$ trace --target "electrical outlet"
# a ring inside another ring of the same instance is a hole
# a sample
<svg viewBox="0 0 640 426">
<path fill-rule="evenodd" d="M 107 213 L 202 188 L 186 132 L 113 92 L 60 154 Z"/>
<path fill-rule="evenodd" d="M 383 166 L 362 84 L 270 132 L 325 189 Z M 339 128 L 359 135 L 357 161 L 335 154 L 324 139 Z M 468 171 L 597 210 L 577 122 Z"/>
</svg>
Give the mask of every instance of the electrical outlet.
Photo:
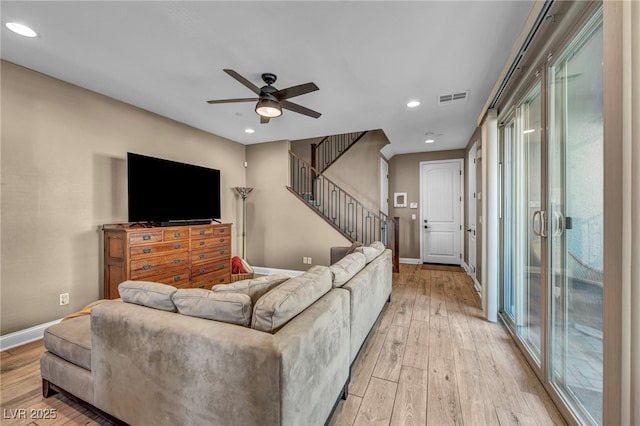
<svg viewBox="0 0 640 426">
<path fill-rule="evenodd" d="M 59 295 L 59 302 L 60 306 L 67 305 L 69 304 L 69 293 L 63 293 Z"/>
</svg>

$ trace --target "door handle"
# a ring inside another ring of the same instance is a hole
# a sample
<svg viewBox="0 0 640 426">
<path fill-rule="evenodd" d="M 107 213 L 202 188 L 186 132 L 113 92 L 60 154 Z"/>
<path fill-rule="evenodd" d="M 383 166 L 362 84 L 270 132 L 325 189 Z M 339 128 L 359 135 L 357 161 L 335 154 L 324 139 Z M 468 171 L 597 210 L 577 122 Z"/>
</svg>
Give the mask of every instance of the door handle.
<svg viewBox="0 0 640 426">
<path fill-rule="evenodd" d="M 427 225 L 426 225 L 425 224 L 424 229 L 427 229 L 431 227 Z"/>
<path fill-rule="evenodd" d="M 542 237 L 547 237 L 546 230 L 546 211 L 538 210 L 533 213 L 532 218 L 531 227 L 532 225 L 532 231 L 535 236 Z M 540 218 L 537 222 L 540 224 L 539 229 L 536 229 L 536 217 Z"/>
<path fill-rule="evenodd" d="M 471 228 L 470 228 L 465 231 L 471 233 L 472 229 L 471 231 Z"/>
</svg>

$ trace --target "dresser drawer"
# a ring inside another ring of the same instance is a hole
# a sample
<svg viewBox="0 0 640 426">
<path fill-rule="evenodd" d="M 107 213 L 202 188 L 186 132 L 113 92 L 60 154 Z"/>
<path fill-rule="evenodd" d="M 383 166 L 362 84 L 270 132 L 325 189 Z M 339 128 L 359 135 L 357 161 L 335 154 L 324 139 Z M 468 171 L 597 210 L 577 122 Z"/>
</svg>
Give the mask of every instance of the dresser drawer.
<svg viewBox="0 0 640 426">
<path fill-rule="evenodd" d="M 231 241 L 229 237 L 217 237 L 217 236 L 213 238 L 197 239 L 191 241 L 191 250 L 197 251 L 205 249 L 211 249 L 216 248 L 223 249 L 230 246 L 230 241 Z"/>
<path fill-rule="evenodd" d="M 226 270 L 221 270 L 197 276 L 192 275 L 191 280 L 191 286 L 198 288 L 205 288 L 210 289 L 213 285 L 220 284 L 229 284 L 231 281 L 231 276 L 228 269 Z"/>
<path fill-rule="evenodd" d="M 180 241 L 142 245 L 130 246 L 130 255 L 131 259 L 136 259 L 164 254 L 179 252 L 185 252 L 189 250 L 189 243 L 188 240 Z"/>
<path fill-rule="evenodd" d="M 181 288 L 189 288 L 189 273 L 188 268 L 182 268 L 176 269 L 166 270 L 159 274 L 151 275 L 140 280 L 155 282 L 172 285 Z"/>
<path fill-rule="evenodd" d="M 192 239 L 210 238 L 214 235 L 212 226 L 205 226 L 201 227 L 194 227 L 190 228 L 190 234 Z"/>
<path fill-rule="evenodd" d="M 229 248 L 222 248 L 210 247 L 203 250 L 196 250 L 192 251 L 191 260 L 192 264 L 197 264 L 205 262 L 209 262 L 215 259 L 225 259 L 230 262 L 231 253 Z"/>
<path fill-rule="evenodd" d="M 186 228 L 185 229 L 171 230 L 167 230 L 163 231 L 163 240 L 166 241 L 184 240 L 189 238 L 189 230 L 190 229 Z"/>
<path fill-rule="evenodd" d="M 129 235 L 129 245 L 145 244 L 153 242 L 161 242 L 163 237 L 163 231 L 159 230 L 148 231 L 131 233 Z"/>
<path fill-rule="evenodd" d="M 178 253 L 172 253 L 172 254 L 132 260 L 130 270 L 131 279 L 135 280 L 142 279 L 142 277 L 147 277 L 183 266 L 188 268 L 188 262 L 189 256 L 188 252 L 180 252 Z"/>
<path fill-rule="evenodd" d="M 230 265 L 230 259 L 222 259 L 220 260 L 215 260 L 210 262 L 192 265 L 191 270 L 191 275 L 192 279 L 196 279 L 200 276 L 208 274 L 214 272 L 223 270 L 228 272 Z"/>
</svg>

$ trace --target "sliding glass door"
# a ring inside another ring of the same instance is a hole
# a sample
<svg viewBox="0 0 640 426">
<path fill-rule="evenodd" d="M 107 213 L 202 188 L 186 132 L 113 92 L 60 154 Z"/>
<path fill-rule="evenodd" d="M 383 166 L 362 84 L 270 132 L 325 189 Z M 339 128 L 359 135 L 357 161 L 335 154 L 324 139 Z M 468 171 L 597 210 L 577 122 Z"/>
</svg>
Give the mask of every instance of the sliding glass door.
<svg viewBox="0 0 640 426">
<path fill-rule="evenodd" d="M 584 424 L 602 424 L 603 330 L 603 78 L 602 70 L 603 50 L 602 16 L 601 9 L 591 17 L 557 55 L 550 55 L 520 100 L 513 105 L 512 113 L 505 117 L 501 135 L 502 195 L 502 278 L 501 313 L 535 370 L 549 391 L 562 402 L 578 421 Z"/>
<path fill-rule="evenodd" d="M 518 142 L 515 150 L 518 173 L 515 174 L 515 235 L 514 244 L 515 260 L 514 279 L 520 284 L 516 299 L 518 316 L 516 320 L 516 333 L 528 347 L 535 359 L 539 364 L 542 350 L 542 282 L 544 278 L 541 273 L 543 246 L 542 242 L 544 215 L 542 203 L 542 85 L 539 81 L 533 87 L 517 109 L 517 128 Z"/>
<path fill-rule="evenodd" d="M 597 19 L 591 22 L 562 53 L 549 69 L 550 94 L 549 185 L 550 195 L 549 218 L 551 255 L 550 260 L 552 294 L 551 303 L 551 381 L 577 412 L 597 423 L 602 422 L 602 381 L 603 349 L 602 344 L 603 322 L 602 312 L 603 280 L 603 125 L 602 23 Z"/>
</svg>

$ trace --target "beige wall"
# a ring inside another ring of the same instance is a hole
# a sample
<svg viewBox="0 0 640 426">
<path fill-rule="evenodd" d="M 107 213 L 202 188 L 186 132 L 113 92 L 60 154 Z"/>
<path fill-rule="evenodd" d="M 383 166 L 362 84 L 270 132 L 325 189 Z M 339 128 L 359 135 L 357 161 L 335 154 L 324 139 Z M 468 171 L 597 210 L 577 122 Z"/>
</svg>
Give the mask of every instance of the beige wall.
<svg viewBox="0 0 640 426">
<path fill-rule="evenodd" d="M 407 206 L 412 202 L 420 202 L 420 162 L 465 158 L 465 149 L 456 150 L 396 155 L 389 162 L 390 175 L 389 189 L 390 201 L 395 192 L 407 192 Z M 401 258 L 420 259 L 420 209 L 394 208 L 391 200 L 390 211 L 390 217 L 400 217 L 400 247 L 399 254 Z M 410 219 L 412 214 L 416 214 L 415 220 Z"/>
<path fill-rule="evenodd" d="M 247 200 L 248 225 L 247 230 L 247 259 L 252 265 L 286 269 L 305 270 L 311 266 L 302 263 L 302 257 L 312 257 L 313 264 L 330 265 L 330 247 L 350 245 L 349 241 L 341 235 L 286 188 L 289 183 L 289 141 L 280 141 L 246 146 L 247 164 L 247 185 L 255 188 Z"/>
<path fill-rule="evenodd" d="M 102 250 L 100 226 L 105 223 L 127 221 L 126 153 L 129 151 L 221 169 L 222 221 L 240 224 L 241 208 L 230 187 L 245 184 L 244 146 L 18 66 L 2 60 L 1 75 L 1 161 L 2 196 L 1 217 L 1 305 L 2 335 L 60 318 L 101 297 L 103 278 Z M 59 293 L 70 292 L 70 305 L 59 307 Z M 236 237 L 234 252 L 239 251 Z"/>
</svg>

